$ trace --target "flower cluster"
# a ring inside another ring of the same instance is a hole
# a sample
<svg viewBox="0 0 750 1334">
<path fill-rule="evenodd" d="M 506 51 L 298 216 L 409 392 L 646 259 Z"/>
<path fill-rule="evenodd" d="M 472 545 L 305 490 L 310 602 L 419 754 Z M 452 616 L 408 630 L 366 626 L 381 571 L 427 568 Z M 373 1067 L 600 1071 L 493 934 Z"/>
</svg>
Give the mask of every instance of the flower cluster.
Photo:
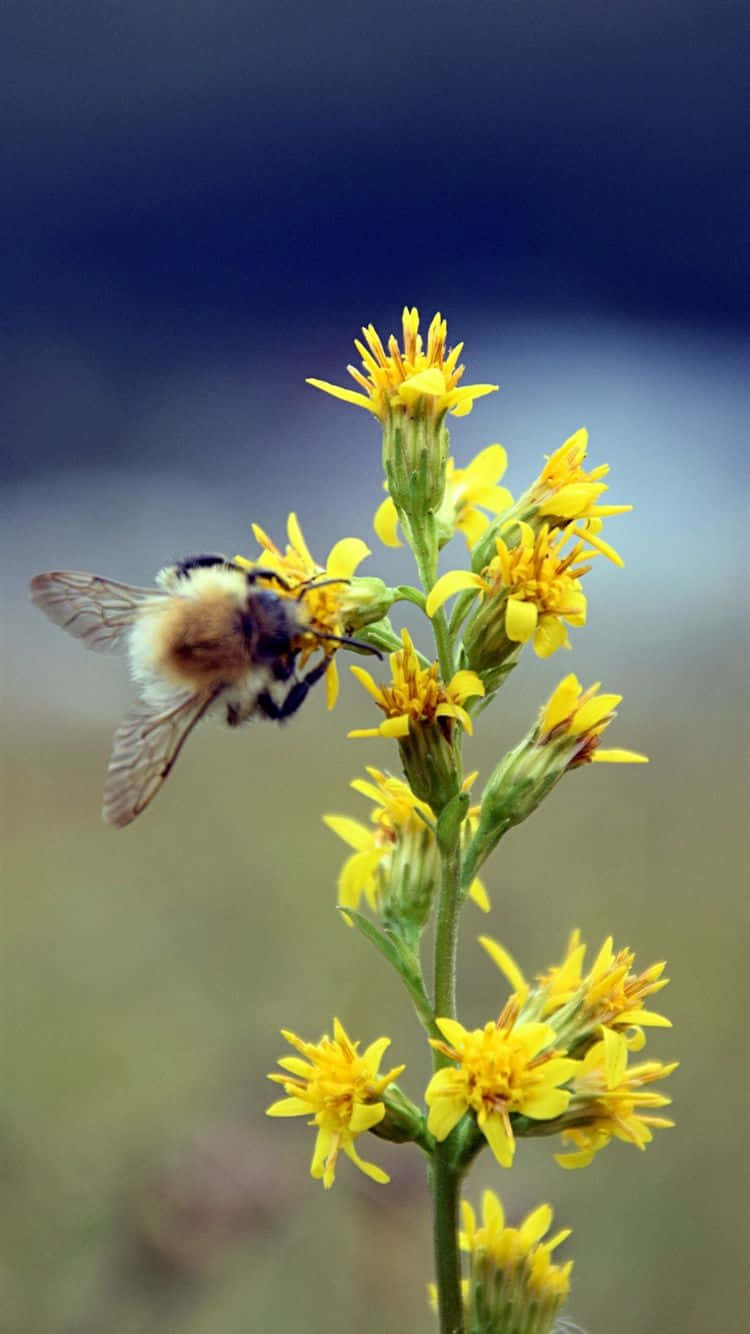
<svg viewBox="0 0 750 1334">
<path fill-rule="evenodd" d="M 497 1018 L 472 1029 L 457 1019 L 455 983 L 459 913 L 467 896 L 489 911 L 489 898 L 477 874 L 506 832 L 528 819 L 566 774 L 594 763 L 644 763 L 639 752 L 602 745 L 622 698 L 568 674 L 557 685 L 518 744 L 495 758 L 479 802 L 471 804 L 472 775 L 464 777 L 462 745 L 529 643 L 542 661 L 570 646 L 569 629 L 586 626 L 589 609 L 584 582 L 595 559 L 624 564 L 604 535 L 605 522 L 632 507 L 607 500 L 609 465 L 587 465 L 588 435 L 579 429 L 548 457 L 532 483 L 513 495 L 502 485 L 508 461 L 502 445 L 490 444 L 465 464 L 451 449 L 445 419 L 465 415 L 497 385 L 463 383 L 462 344 L 448 347 L 446 322 L 436 313 L 423 340 L 416 308 L 403 309 L 401 338 L 381 339 L 371 324 L 355 342 L 362 368 L 348 367 L 355 389 L 312 378 L 308 383 L 371 414 L 381 425 L 385 497 L 374 515 L 375 532 L 386 546 L 409 545 L 419 574 L 419 588 L 357 577 L 356 570 L 369 549 L 357 537 L 338 542 L 321 565 L 312 559 L 293 514 L 284 552 L 257 526 L 258 560 L 244 563 L 305 609 L 297 650 L 302 659 L 316 647 L 329 659 L 329 699 L 336 693 L 334 654 L 341 645 L 389 652 L 389 680 L 355 665 L 351 670 L 383 715 L 379 723 L 354 729 L 348 736 L 395 743 L 404 777 L 370 765 L 350 786 L 370 803 L 369 820 L 326 814 L 324 823 L 350 848 L 337 883 L 342 915 L 399 975 L 430 1041 L 433 1064 L 420 1109 L 394 1083 L 404 1066 L 379 1073 L 388 1038 L 380 1038 L 361 1053 L 339 1024 L 315 1045 L 284 1032 L 297 1054 L 280 1060 L 281 1072 L 270 1076 L 287 1095 L 268 1110 L 274 1116 L 308 1115 L 317 1130 L 311 1173 L 330 1187 L 340 1151 L 377 1182 L 387 1180 L 381 1169 L 359 1158 L 354 1142 L 365 1131 L 398 1142 L 413 1141 L 430 1159 L 436 1211 L 437 1307 L 444 1334 L 550 1334 L 568 1289 L 572 1262 L 552 1258 L 569 1231 L 550 1236 L 552 1208 L 541 1204 L 517 1227 L 508 1226 L 498 1196 L 484 1192 L 481 1222 L 465 1202 L 460 1237 L 454 1231 L 461 1176 L 486 1146 L 503 1169 L 511 1169 L 522 1137 L 555 1137 L 561 1167 L 586 1167 L 614 1138 L 644 1149 L 656 1129 L 673 1124 L 661 1114 L 669 1099 L 657 1087 L 677 1066 L 641 1056 L 646 1030 L 671 1026 L 649 1003 L 666 984 L 663 961 L 638 971 L 633 952 L 606 939 L 589 965 L 579 931 L 573 931 L 562 959 L 529 981 L 506 948 L 488 935 L 479 939 L 511 987 Z M 436 651 L 424 657 L 406 628 L 396 631 L 387 617 L 400 599 L 423 611 Z M 469 551 L 463 567 L 439 571 L 440 552 L 460 532 Z M 434 966 L 431 980 L 423 974 L 422 935 L 434 922 Z M 458 1243 L 468 1256 L 468 1275 L 461 1284 Z"/>
</svg>

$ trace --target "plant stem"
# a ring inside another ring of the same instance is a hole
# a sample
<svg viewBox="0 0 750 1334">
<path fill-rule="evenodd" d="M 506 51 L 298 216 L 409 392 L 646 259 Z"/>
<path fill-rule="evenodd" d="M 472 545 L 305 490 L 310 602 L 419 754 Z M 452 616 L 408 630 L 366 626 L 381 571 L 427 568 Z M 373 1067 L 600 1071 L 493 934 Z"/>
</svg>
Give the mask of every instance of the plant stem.
<svg viewBox="0 0 750 1334">
<path fill-rule="evenodd" d="M 433 1162 L 434 1248 L 441 1334 L 461 1334 L 463 1323 L 458 1246 L 458 1206 L 460 1187 L 460 1171 L 453 1160 L 453 1134 L 445 1141 L 436 1145 Z M 459 910 L 461 898 L 461 850 L 459 825 L 451 845 L 441 849 L 441 879 L 436 926 L 434 973 L 434 1000 L 436 1017 L 455 1018 L 456 960 Z M 443 1054 L 436 1051 L 434 1061 L 436 1070 L 449 1063 Z"/>
<path fill-rule="evenodd" d="M 402 524 L 407 532 L 426 596 L 432 590 L 437 578 L 437 542 L 434 530 L 434 519 L 432 515 L 427 515 L 423 524 L 410 524 L 406 516 L 401 516 Z M 445 683 L 450 682 L 454 673 L 454 660 L 452 641 L 444 611 L 441 607 L 432 618 L 432 622 L 442 677 Z"/>
</svg>

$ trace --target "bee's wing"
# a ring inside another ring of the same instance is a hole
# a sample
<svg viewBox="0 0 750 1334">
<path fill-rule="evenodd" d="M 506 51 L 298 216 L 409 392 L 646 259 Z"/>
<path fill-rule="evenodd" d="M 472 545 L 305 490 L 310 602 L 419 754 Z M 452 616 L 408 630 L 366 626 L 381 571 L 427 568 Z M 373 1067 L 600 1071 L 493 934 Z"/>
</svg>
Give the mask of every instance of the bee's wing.
<svg viewBox="0 0 750 1334">
<path fill-rule="evenodd" d="M 218 687 L 212 690 L 191 694 L 177 694 L 168 704 L 155 708 L 140 700 L 125 717 L 116 731 L 104 790 L 102 815 L 105 822 L 118 827 L 126 826 L 139 815 L 151 801 L 168 775 L 187 737 L 222 688 Z"/>
<path fill-rule="evenodd" d="M 71 571 L 57 571 L 38 575 L 30 582 L 31 599 L 52 621 L 86 643 L 89 648 L 99 651 L 111 651 L 121 646 L 123 638 L 132 624 L 140 607 L 148 600 L 152 602 L 167 595 L 158 590 L 134 587 L 87 573 Z"/>
</svg>

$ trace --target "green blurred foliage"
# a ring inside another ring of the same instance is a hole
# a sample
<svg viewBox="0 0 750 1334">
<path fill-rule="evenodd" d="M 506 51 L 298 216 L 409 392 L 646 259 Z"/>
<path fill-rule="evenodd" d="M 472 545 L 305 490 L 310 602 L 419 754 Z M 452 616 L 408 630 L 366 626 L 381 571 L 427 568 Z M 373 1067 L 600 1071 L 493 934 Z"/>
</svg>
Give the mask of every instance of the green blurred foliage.
<svg viewBox="0 0 750 1334">
<path fill-rule="evenodd" d="M 368 703 L 351 688 L 331 718 L 319 694 L 288 727 L 255 724 L 235 735 L 207 725 L 194 736 L 156 804 L 132 827 L 118 833 L 99 824 L 98 805 L 109 736 L 43 721 L 9 720 L 5 753 L 6 987 L 5 1076 L 0 1127 L 6 1253 L 1 1334 L 327 1334 L 435 1328 L 424 1298 L 431 1269 L 428 1192 L 418 1151 L 371 1140 L 366 1155 L 393 1173 L 390 1187 L 373 1186 L 345 1160 L 330 1194 L 308 1176 L 314 1134 L 302 1122 L 270 1123 L 263 1116 L 274 1091 L 264 1078 L 282 1052 L 281 1025 L 317 1040 L 336 1014 L 363 1043 L 387 1032 L 393 1060 L 408 1062 L 402 1086 L 418 1100 L 428 1076 L 428 1053 L 409 1005 L 382 962 L 335 913 L 335 880 L 345 850 L 319 822 L 323 810 L 363 815 L 367 807 L 346 785 L 365 763 L 394 763 L 389 743 L 345 741 L 346 728 L 369 716 Z M 575 1229 L 564 1253 L 576 1256 L 569 1313 L 589 1333 L 740 1331 L 747 1235 L 737 1160 L 743 1160 L 746 984 L 744 845 L 738 820 L 744 763 L 736 725 L 740 677 L 676 643 L 677 671 L 606 683 L 627 696 L 611 742 L 645 749 L 653 756 L 649 769 L 591 768 L 570 775 L 527 825 L 512 833 L 489 862 L 490 918 L 468 904 L 463 921 L 459 1007 L 465 1023 L 479 1023 L 500 1009 L 507 989 L 473 938 L 483 929 L 503 940 L 530 974 L 559 957 L 574 924 L 595 950 L 607 933 L 635 948 L 641 965 L 666 956 L 673 981 L 658 1002 L 676 1026 L 650 1035 L 648 1053 L 683 1062 L 670 1081 L 677 1129 L 660 1132 L 645 1154 L 615 1142 L 586 1172 L 564 1173 L 552 1161 L 553 1141 L 523 1141 L 512 1172 L 503 1172 L 485 1153 L 474 1167 L 467 1193 L 476 1202 L 485 1183 L 499 1191 L 512 1217 L 549 1198 L 559 1225 Z M 483 772 L 521 732 L 558 673 L 511 682 L 488 714 L 467 758 Z"/>
</svg>

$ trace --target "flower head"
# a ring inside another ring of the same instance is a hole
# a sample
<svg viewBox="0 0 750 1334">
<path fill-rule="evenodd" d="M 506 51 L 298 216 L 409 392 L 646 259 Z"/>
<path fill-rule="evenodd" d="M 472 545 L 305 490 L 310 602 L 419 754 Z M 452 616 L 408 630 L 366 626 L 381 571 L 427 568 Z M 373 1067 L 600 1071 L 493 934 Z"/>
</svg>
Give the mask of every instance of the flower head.
<svg viewBox="0 0 750 1334">
<path fill-rule="evenodd" d="M 430 806 L 418 798 L 401 779 L 368 766 L 369 780 L 357 779 L 351 783 L 353 789 L 374 803 L 368 825 L 347 816 L 327 815 L 323 817 L 327 826 L 354 850 L 344 864 L 339 879 L 339 902 L 342 907 L 357 908 L 363 894 L 372 909 L 390 917 L 409 918 L 419 927 L 423 926 L 428 916 L 440 872 L 439 852 L 434 832 L 435 816 Z M 486 891 L 481 881 L 475 878 L 468 892 L 484 911 L 490 909 Z M 478 807 L 470 807 L 468 814 L 469 829 L 478 816 Z M 462 786 L 467 792 L 475 776 L 471 774 Z"/>
<path fill-rule="evenodd" d="M 599 682 L 584 691 L 576 676 L 570 673 L 558 684 L 541 712 L 536 737 L 536 744 L 548 747 L 566 756 L 566 768 L 571 769 L 590 762 L 627 763 L 646 763 L 648 758 L 636 752 L 620 748 L 601 750 L 599 742 L 604 732 L 616 716 L 617 706 L 623 697 L 616 694 L 599 694 Z"/>
<path fill-rule="evenodd" d="M 481 1225 L 477 1225 L 474 1209 L 464 1200 L 461 1205 L 463 1226 L 459 1245 L 470 1255 L 470 1276 L 467 1295 L 467 1328 L 491 1329 L 499 1334 L 518 1334 L 533 1327 L 535 1334 L 548 1334 L 556 1315 L 569 1292 L 573 1260 L 558 1265 L 552 1259 L 552 1252 L 570 1236 L 570 1229 L 562 1229 L 546 1241 L 542 1240 L 552 1224 L 553 1212 L 550 1205 L 544 1204 L 531 1211 L 518 1227 L 507 1226 L 501 1201 L 493 1191 L 483 1192 Z"/>
<path fill-rule="evenodd" d="M 310 552 L 295 514 L 290 513 L 287 526 L 288 542 L 283 553 L 259 525 L 252 525 L 254 535 L 261 549 L 257 558 L 250 560 L 242 556 L 234 557 L 238 564 L 249 570 L 258 569 L 278 576 L 278 582 L 270 579 L 269 584 L 279 596 L 301 601 L 309 619 L 309 632 L 302 632 L 300 648 L 302 663 L 316 650 L 322 649 L 330 659 L 326 673 L 328 707 L 333 708 L 338 692 L 338 674 L 333 655 L 337 650 L 336 638 L 347 634 L 350 628 L 351 584 L 354 570 L 371 551 L 360 538 L 347 538 L 334 543 L 323 566 L 316 562 Z M 319 636 L 333 636 L 327 640 Z"/>
<path fill-rule="evenodd" d="M 561 648 L 570 648 L 565 624 L 582 627 L 586 620 L 586 600 L 580 581 L 590 568 L 590 561 L 597 553 L 590 536 L 568 526 L 560 533 L 553 533 L 546 524 L 536 533 L 528 523 L 517 524 L 519 542 L 511 547 L 502 536 L 495 539 L 495 554 L 480 574 L 464 570 L 449 571 L 438 580 L 427 598 L 426 609 L 429 616 L 458 591 L 472 590 L 482 595 L 483 603 L 468 624 L 464 643 L 469 665 L 478 671 L 491 670 L 509 659 L 520 646 L 531 640 L 537 655 L 545 659 Z M 573 545 L 565 552 L 568 542 L 574 538 Z"/>
<path fill-rule="evenodd" d="M 419 312 L 405 307 L 402 314 L 403 339 L 401 348 L 394 334 L 389 337 L 386 350 L 372 323 L 362 329 L 363 341 L 354 340 L 362 362 L 362 371 L 349 364 L 347 371 L 363 393 L 316 379 L 309 378 L 306 383 L 371 412 L 383 422 L 393 413 L 407 415 L 423 412 L 439 417 L 450 411 L 453 415 L 462 416 L 470 412 L 475 399 L 494 391 L 499 386 L 486 384 L 459 386 L 465 368 L 457 364 L 464 344 L 446 351 L 447 323 L 437 312 L 429 327 L 426 350 L 419 329 Z"/>
<path fill-rule="evenodd" d="M 666 963 L 658 962 L 639 973 L 633 972 L 634 953 L 626 948 L 614 951 L 612 937 L 606 939 L 589 970 L 583 971 L 587 946 L 581 942 L 579 930 L 574 930 L 571 935 L 564 959 L 537 977 L 535 986 L 531 986 L 505 948 L 488 936 L 480 937 L 480 942 L 503 973 L 514 991 L 522 996 L 521 1017 L 545 1020 L 554 1027 L 558 1041 L 579 1056 L 582 1043 L 589 1043 L 595 1034 L 600 1036 L 603 1026 L 625 1034 L 628 1029 L 628 1048 L 633 1050 L 643 1045 L 642 1026 L 672 1027 L 667 1018 L 645 1007 L 645 1000 L 668 984 L 668 980 L 662 976 Z"/>
<path fill-rule="evenodd" d="M 616 565 L 622 566 L 623 561 L 613 547 L 601 537 L 604 519 L 631 511 L 632 506 L 600 503 L 601 497 L 609 488 L 604 479 L 611 471 L 606 463 L 588 471 L 584 468 L 589 434 L 581 428 L 548 457 L 541 473 L 502 519 L 493 523 L 480 537 L 473 553 L 472 564 L 475 571 L 482 571 L 494 553 L 494 541 L 510 520 L 527 522 L 536 534 L 545 524 L 550 531 L 574 525 L 573 531 L 588 542 Z"/>
<path fill-rule="evenodd" d="M 562 681 L 523 740 L 503 757 L 490 776 L 483 794 L 478 825 L 467 854 L 467 869 L 477 869 L 508 830 L 528 818 L 568 770 L 596 760 L 614 762 L 646 762 L 646 757 L 625 749 L 599 750 L 601 735 L 615 716 L 615 707 L 622 697 L 616 695 L 599 695 L 597 684 L 584 693 L 574 674 Z"/>
<path fill-rule="evenodd" d="M 407 736 L 411 727 L 443 721 L 446 729 L 450 729 L 454 721 L 459 721 L 468 733 L 472 734 L 472 722 L 463 705 L 468 697 L 484 695 L 484 688 L 476 673 L 468 671 L 458 671 L 447 685 L 440 680 L 437 661 L 427 668 L 421 665 L 407 629 L 402 630 L 402 649 L 390 655 L 392 678 L 390 686 L 378 687 L 369 672 L 352 665 L 352 672 L 387 716 L 378 728 L 360 729 L 348 733 L 350 737 L 369 737 L 380 736 L 401 738 Z"/>
<path fill-rule="evenodd" d="M 589 433 L 584 429 L 580 429 L 547 458 L 544 468 L 527 493 L 528 501 L 534 504 L 538 517 L 548 519 L 553 526 L 564 526 L 572 520 L 600 519 L 632 511 L 632 505 L 599 504 L 600 498 L 610 487 L 602 480 L 610 473 L 609 465 L 603 464 L 587 472 L 583 465 L 586 457 Z"/>
<path fill-rule="evenodd" d="M 643 1150 L 653 1137 L 653 1128 L 672 1127 L 674 1122 L 652 1112 L 669 1104 L 671 1099 L 665 1095 L 648 1090 L 647 1086 L 671 1074 L 678 1063 L 665 1064 L 659 1061 L 647 1061 L 628 1068 L 628 1044 L 624 1035 L 605 1027 L 602 1039 L 591 1047 L 580 1064 L 579 1071 L 573 1082 L 570 1112 L 578 1124 L 564 1131 L 563 1138 L 575 1146 L 574 1151 L 556 1155 L 556 1161 L 565 1168 L 585 1167 L 614 1136 Z"/>
<path fill-rule="evenodd" d="M 452 746 L 456 721 L 468 732 L 472 732 L 472 719 L 464 707 L 466 699 L 484 695 L 483 683 L 474 672 L 463 670 L 456 673 L 448 684 L 440 680 L 438 663 L 423 667 L 406 628 L 402 632 L 402 649 L 390 654 L 392 680 L 388 686 L 379 687 L 367 671 L 353 665 L 352 672 L 386 715 L 379 727 L 351 730 L 348 735 L 355 738 L 384 737 L 397 739 L 402 762 L 409 784 L 416 795 L 438 813 L 457 792 L 456 769 Z"/>
<path fill-rule="evenodd" d="M 512 496 L 506 488 L 498 485 L 507 467 L 507 453 L 501 445 L 493 444 L 479 452 L 465 468 L 456 468 L 454 458 L 447 459 L 444 496 L 436 517 L 439 545 L 444 545 L 457 530 L 463 533 L 469 550 L 473 547 L 487 527 L 490 521 L 482 511 L 487 510 L 494 515 L 502 513 L 512 505 Z M 398 534 L 398 512 L 390 494 L 381 504 L 375 514 L 373 524 L 377 535 L 384 544 L 391 547 L 401 546 Z"/>
<path fill-rule="evenodd" d="M 550 1024 L 518 1022 L 519 998 L 514 996 L 508 1002 L 497 1021 L 488 1023 L 482 1029 L 466 1030 L 457 1020 L 437 1018 L 437 1025 L 446 1041 L 431 1039 L 432 1046 L 458 1065 L 441 1068 L 431 1079 L 425 1097 L 429 1107 L 428 1128 L 439 1140 L 444 1140 L 467 1111 L 474 1111 L 479 1126 L 499 1163 L 507 1168 L 512 1164 L 515 1145 L 510 1113 L 521 1113 L 533 1119 L 548 1120 L 561 1115 L 568 1107 L 570 1093 L 559 1086 L 568 1082 L 580 1067 L 578 1062 L 560 1055 L 554 1047 L 555 1033 Z"/>
<path fill-rule="evenodd" d="M 391 1040 L 384 1037 L 375 1041 L 360 1055 L 358 1051 L 359 1043 L 351 1041 L 340 1022 L 334 1018 L 333 1040 L 327 1034 L 316 1044 L 306 1042 L 287 1030 L 281 1033 L 300 1055 L 281 1058 L 278 1063 L 286 1073 L 272 1073 L 267 1078 L 282 1085 L 287 1096 L 267 1108 L 267 1115 L 281 1117 L 310 1116 L 318 1129 L 311 1167 L 312 1178 L 322 1179 L 325 1188 L 330 1188 L 334 1180 L 338 1155 L 341 1150 L 368 1176 L 380 1183 L 390 1180 L 382 1169 L 361 1159 L 353 1144 L 357 1137 L 383 1120 L 387 1110 L 381 1098 L 387 1087 L 405 1069 L 403 1065 L 395 1067 L 386 1074 L 379 1074 L 379 1065 Z"/>
</svg>

